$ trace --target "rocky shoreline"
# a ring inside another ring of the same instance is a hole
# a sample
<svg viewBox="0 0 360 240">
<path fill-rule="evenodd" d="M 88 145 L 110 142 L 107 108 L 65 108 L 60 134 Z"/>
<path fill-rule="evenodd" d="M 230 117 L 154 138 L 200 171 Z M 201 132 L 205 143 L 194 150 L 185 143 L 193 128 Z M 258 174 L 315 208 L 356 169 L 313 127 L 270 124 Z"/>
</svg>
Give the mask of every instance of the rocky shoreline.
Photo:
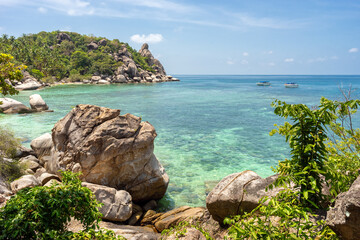
<svg viewBox="0 0 360 240">
<path fill-rule="evenodd" d="M 206 239 L 203 230 L 213 239 L 223 239 L 228 233 L 227 227 L 223 225 L 223 218 L 253 211 L 258 205 L 260 199 L 265 196 L 275 196 L 282 188 L 274 188 L 269 191 L 264 190 L 277 179 L 277 174 L 263 179 L 254 172 L 246 171 L 232 174 L 224 178 L 211 190 L 206 199 L 206 207 L 192 207 L 184 206 L 165 212 L 157 212 L 157 201 L 165 195 L 170 180 L 165 170 L 154 154 L 154 141 L 157 135 L 153 126 L 147 122 L 142 122 L 140 118 L 130 114 L 120 115 L 120 110 L 112 109 L 90 105 L 78 105 L 63 118 L 55 124 L 51 134 L 47 133 L 31 141 L 31 150 L 21 147 L 17 153 L 18 161 L 25 169 L 26 174 L 9 185 L 4 181 L 0 181 L 0 202 L 2 206 L 18 191 L 26 187 L 43 186 L 48 186 L 52 184 L 61 184 L 61 177 L 58 170 L 69 170 L 75 172 L 81 171 L 83 184 L 93 192 L 98 201 L 104 204 L 100 209 L 104 220 L 99 226 L 112 230 L 118 235 L 124 236 L 128 239 Z M 328 225 L 344 239 L 356 239 L 359 228 L 360 204 L 358 200 L 360 196 L 360 177 L 353 184 L 348 192 L 339 195 L 335 202 L 335 207 L 330 209 L 327 215 Z M 166 235 L 160 235 L 163 231 L 174 227 L 181 223 L 186 231 L 180 236 L 173 232 Z M 81 230 L 81 225 L 75 221 L 70 221 L 69 230 L 76 231 Z M 16 161 L 9 158 L 7 161 Z"/>
</svg>

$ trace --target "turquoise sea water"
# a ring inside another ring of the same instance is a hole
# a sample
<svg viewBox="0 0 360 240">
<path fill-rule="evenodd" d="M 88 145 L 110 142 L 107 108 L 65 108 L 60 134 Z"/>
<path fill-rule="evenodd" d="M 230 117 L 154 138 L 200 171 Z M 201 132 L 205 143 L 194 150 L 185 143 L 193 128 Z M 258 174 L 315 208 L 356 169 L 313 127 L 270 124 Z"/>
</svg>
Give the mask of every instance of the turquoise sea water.
<svg viewBox="0 0 360 240">
<path fill-rule="evenodd" d="M 219 180 L 231 173 L 252 170 L 264 177 L 272 174 L 271 166 L 275 166 L 277 162 L 289 156 L 289 149 L 282 136 L 268 136 L 275 122 L 280 124 L 283 120 L 274 115 L 270 104 L 275 98 L 292 103 L 304 103 L 312 106 L 318 104 L 321 96 L 333 99 L 341 99 L 339 87 L 348 88 L 351 83 L 353 89 L 360 88 L 360 76 L 203 76 L 179 76 L 181 82 L 174 82 L 151 84 L 117 85 L 63 85 L 35 91 L 22 92 L 14 98 L 28 105 L 29 96 L 38 92 L 54 112 L 22 115 L 0 115 L 0 124 L 12 129 L 24 142 L 28 147 L 31 140 L 44 133 L 50 132 L 54 124 L 63 117 L 77 104 L 93 104 L 106 107 L 121 109 L 122 114 L 129 113 L 139 116 L 153 124 L 158 134 L 155 143 L 155 154 L 164 166 L 170 178 L 170 182 L 167 195 L 161 202 L 169 207 L 184 205 L 201 206 L 205 204 L 206 191 L 211 182 Z M 299 88 L 294 89 L 284 88 L 284 82 L 298 82 Z M 256 81 L 271 81 L 271 87 L 256 87 Z M 360 125 L 359 118 L 355 118 L 355 125 Z M 355 90 L 354 97 L 359 93 Z"/>
</svg>

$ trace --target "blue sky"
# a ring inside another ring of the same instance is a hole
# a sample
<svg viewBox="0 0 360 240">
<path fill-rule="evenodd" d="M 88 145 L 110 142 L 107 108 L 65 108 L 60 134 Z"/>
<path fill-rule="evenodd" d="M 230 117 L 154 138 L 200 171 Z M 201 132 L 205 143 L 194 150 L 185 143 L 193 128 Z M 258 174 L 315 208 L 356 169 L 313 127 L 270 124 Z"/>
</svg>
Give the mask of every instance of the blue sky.
<svg viewBox="0 0 360 240">
<path fill-rule="evenodd" d="M 36 33 L 42 31 L 64 30 L 105 37 L 127 42 L 137 50 L 141 47 L 142 42 L 147 41 L 154 56 L 160 59 L 169 74 L 360 74 L 360 0 L 352 0 L 226 0 L 220 1 L 206 0 L 189 1 L 185 0 L 21 0 L 0 0 L 0 34 L 19 36 L 25 33 Z"/>
</svg>

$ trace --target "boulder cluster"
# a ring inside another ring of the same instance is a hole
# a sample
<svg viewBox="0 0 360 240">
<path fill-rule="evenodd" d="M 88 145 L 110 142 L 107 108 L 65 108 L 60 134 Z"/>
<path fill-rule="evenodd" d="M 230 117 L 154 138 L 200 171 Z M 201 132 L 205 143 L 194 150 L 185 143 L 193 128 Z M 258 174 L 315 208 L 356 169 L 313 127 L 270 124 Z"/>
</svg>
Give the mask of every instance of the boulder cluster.
<svg viewBox="0 0 360 240">
<path fill-rule="evenodd" d="M 245 171 L 229 175 L 220 181 L 208 194 L 206 200 L 206 207 L 193 207 L 183 206 L 164 213 L 156 211 L 157 207 L 157 201 L 164 196 L 169 182 L 169 178 L 164 169 L 153 153 L 156 134 L 154 127 L 148 122 L 142 122 L 140 118 L 130 114 L 120 115 L 120 110 L 112 109 L 90 105 L 78 105 L 62 119 L 55 124 L 51 134 L 47 133 L 31 141 L 31 149 L 22 148 L 18 150 L 19 163 L 26 171 L 26 175 L 12 182 L 9 186 L 0 178 L 0 204 L 4 205 L 13 194 L 26 187 L 45 186 L 52 184 L 61 184 L 61 177 L 58 170 L 81 171 L 82 184 L 93 192 L 97 200 L 104 205 L 99 209 L 107 223 L 102 221 L 101 226 L 112 230 L 118 235 L 122 235 L 128 239 L 173 239 L 206 239 L 204 235 L 196 226 L 201 226 L 213 239 L 223 239 L 227 232 L 226 227 L 222 225 L 225 218 L 246 212 L 250 212 L 258 206 L 259 200 L 265 196 L 273 197 L 283 189 L 275 187 L 266 192 L 266 188 L 276 180 L 278 176 L 274 175 L 263 179 L 253 171 Z M 352 185 L 348 191 L 339 195 L 335 201 L 334 207 L 329 210 L 326 218 L 328 226 L 336 232 L 342 239 L 351 240 L 359 239 L 360 221 L 360 176 Z M 185 232 L 180 236 L 176 233 L 161 237 L 159 233 L 186 221 Z M 69 230 L 73 231 L 80 230 L 75 221 L 70 223 Z"/>
<path fill-rule="evenodd" d="M 176 81 L 180 81 L 178 79 L 166 74 L 163 66 L 158 59 L 155 59 L 152 54 L 148 48 L 148 44 L 144 43 L 139 51 L 139 54 L 144 57 L 146 57 L 147 64 L 152 67 L 153 71 L 149 71 L 141 68 L 141 66 L 134 61 L 132 54 L 127 48 L 125 44 L 123 44 L 120 50 L 116 53 L 111 54 L 116 61 L 121 61 L 123 64 L 117 68 L 113 76 L 100 75 L 96 75 L 92 76 L 90 80 L 84 80 L 83 83 L 103 84 L 118 83 L 140 83 L 159 82 Z M 88 45 L 89 50 L 93 49 L 97 49 L 98 45 L 97 43 L 93 42 Z M 100 40 L 98 44 L 106 44 L 106 40 L 102 39 L 105 41 Z"/>
<path fill-rule="evenodd" d="M 0 112 L 8 114 L 15 113 L 26 113 L 41 112 L 45 111 L 46 112 L 52 112 L 52 111 L 51 109 L 50 111 L 48 106 L 39 94 L 34 94 L 29 97 L 29 100 L 30 108 L 18 101 L 11 98 L 0 98 Z"/>
</svg>

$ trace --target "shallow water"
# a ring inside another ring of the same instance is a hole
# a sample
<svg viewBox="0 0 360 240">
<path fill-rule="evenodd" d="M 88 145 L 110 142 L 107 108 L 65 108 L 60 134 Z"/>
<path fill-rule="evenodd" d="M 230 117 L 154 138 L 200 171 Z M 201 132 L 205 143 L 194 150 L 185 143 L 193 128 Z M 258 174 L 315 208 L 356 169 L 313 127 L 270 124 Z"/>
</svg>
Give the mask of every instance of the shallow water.
<svg viewBox="0 0 360 240">
<path fill-rule="evenodd" d="M 271 166 L 275 166 L 279 160 L 289 156 L 289 149 L 282 136 L 268 136 L 275 123 L 282 123 L 282 119 L 274 115 L 270 104 L 275 98 L 292 103 L 304 103 L 311 106 L 319 104 L 321 96 L 333 99 L 340 99 L 339 85 L 347 88 L 351 83 L 353 89 L 360 88 L 360 76 L 202 76 L 177 76 L 182 82 L 174 82 L 150 84 L 116 85 L 63 85 L 36 91 L 26 91 L 13 98 L 27 104 L 29 96 L 38 92 L 54 112 L 22 115 L 0 115 L 0 125 L 10 128 L 29 146 L 31 140 L 44 133 L 50 132 L 54 124 L 63 117 L 77 104 L 93 104 L 106 107 L 121 109 L 121 114 L 132 113 L 153 124 L 158 134 L 155 143 L 155 154 L 164 166 L 170 178 L 170 182 L 167 194 L 161 203 L 168 208 L 182 205 L 201 206 L 205 204 L 206 193 L 213 183 L 232 173 L 251 169 L 264 178 L 272 174 Z M 297 82 L 300 86 L 295 89 L 284 88 L 284 82 Z M 255 83 L 264 80 L 271 81 L 271 87 L 258 87 Z M 355 125 L 360 125 L 359 119 L 355 118 Z"/>
</svg>

